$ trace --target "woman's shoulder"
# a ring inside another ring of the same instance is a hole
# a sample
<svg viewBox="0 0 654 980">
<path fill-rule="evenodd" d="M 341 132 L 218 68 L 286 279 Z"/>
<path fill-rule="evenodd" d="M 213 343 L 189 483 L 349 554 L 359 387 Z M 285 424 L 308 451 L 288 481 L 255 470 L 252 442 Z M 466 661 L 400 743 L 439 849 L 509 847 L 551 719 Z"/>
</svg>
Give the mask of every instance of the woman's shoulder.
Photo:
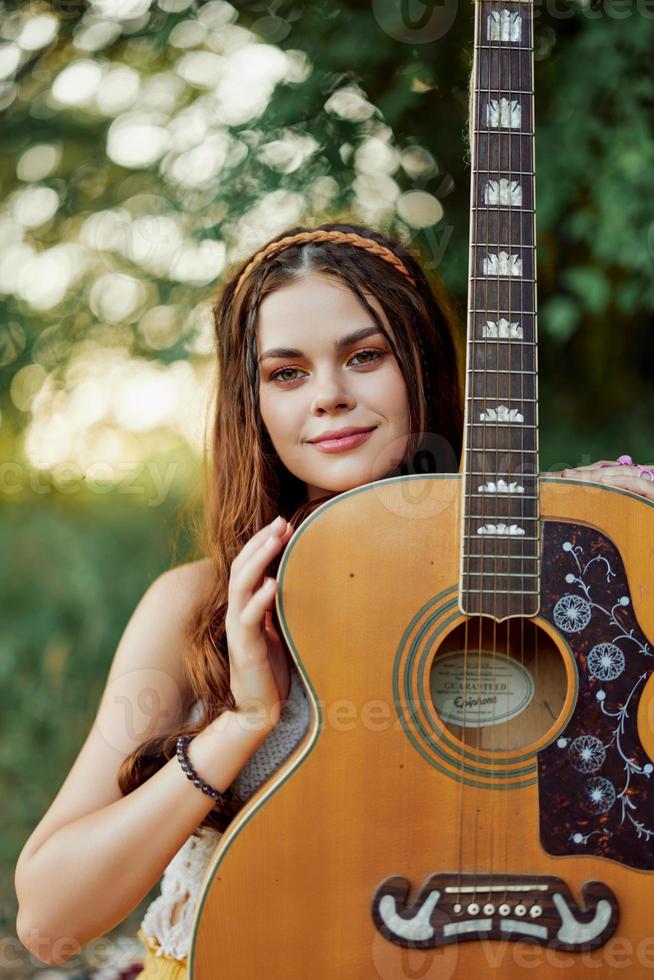
<svg viewBox="0 0 654 980">
<path fill-rule="evenodd" d="M 152 601 L 161 615 L 163 621 L 175 620 L 180 630 L 185 633 L 195 624 L 197 614 L 204 603 L 209 600 L 214 580 L 213 564 L 210 559 L 202 559 L 178 565 L 162 572 L 151 585 L 148 591 L 152 593 Z"/>
<path fill-rule="evenodd" d="M 207 597 L 214 579 L 213 566 L 211 560 L 205 558 L 181 564 L 169 569 L 161 574 L 158 581 L 162 583 L 161 592 L 169 590 L 178 594 L 180 598 L 191 602 L 200 601 Z"/>
<path fill-rule="evenodd" d="M 151 638 L 150 655 L 159 659 L 159 666 L 175 677 L 184 692 L 183 701 L 186 709 L 192 694 L 183 664 L 183 655 L 190 633 L 195 627 L 197 614 L 203 603 L 209 599 L 214 577 L 211 559 L 200 559 L 175 566 L 163 572 L 152 582 L 143 598 L 144 612 L 143 626 L 147 628 Z M 156 643 L 156 637 L 160 637 L 160 643 Z"/>
</svg>

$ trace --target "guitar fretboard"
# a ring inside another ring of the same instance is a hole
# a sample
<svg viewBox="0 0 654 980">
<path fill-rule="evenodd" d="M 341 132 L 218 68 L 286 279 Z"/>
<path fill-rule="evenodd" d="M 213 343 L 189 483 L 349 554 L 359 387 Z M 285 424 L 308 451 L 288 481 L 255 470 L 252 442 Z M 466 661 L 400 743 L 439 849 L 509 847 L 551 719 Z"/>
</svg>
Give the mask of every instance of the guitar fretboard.
<svg viewBox="0 0 654 980">
<path fill-rule="evenodd" d="M 538 436 L 533 67 L 533 8 L 531 0 L 476 0 L 471 113 L 472 160 L 464 463 L 464 517 L 462 539 L 461 607 L 464 613 L 492 615 L 499 619 L 512 615 L 533 615 L 538 611 L 539 581 Z"/>
</svg>

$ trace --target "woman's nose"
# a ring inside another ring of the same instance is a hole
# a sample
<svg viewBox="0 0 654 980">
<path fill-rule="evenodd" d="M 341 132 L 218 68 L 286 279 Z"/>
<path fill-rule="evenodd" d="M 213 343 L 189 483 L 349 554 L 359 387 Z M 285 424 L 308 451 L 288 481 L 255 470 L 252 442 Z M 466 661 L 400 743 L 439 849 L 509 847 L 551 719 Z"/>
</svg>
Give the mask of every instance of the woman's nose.
<svg viewBox="0 0 654 980">
<path fill-rule="evenodd" d="M 340 408 L 352 407 L 355 403 L 355 398 L 342 379 L 332 373 L 316 379 L 316 388 L 311 407 L 312 412 L 331 411 Z"/>
</svg>

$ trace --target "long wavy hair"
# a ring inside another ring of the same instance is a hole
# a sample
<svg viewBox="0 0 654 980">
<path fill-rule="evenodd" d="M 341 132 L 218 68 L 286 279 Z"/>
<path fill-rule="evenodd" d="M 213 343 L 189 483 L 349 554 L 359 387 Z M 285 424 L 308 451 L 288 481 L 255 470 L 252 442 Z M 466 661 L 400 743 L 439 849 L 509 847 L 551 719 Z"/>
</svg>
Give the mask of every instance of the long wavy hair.
<svg viewBox="0 0 654 980">
<path fill-rule="evenodd" d="M 406 382 L 412 431 L 398 473 L 458 472 L 463 433 L 461 323 L 440 279 L 434 275 L 428 280 L 415 256 L 397 240 L 358 224 L 324 223 L 318 229 L 357 233 L 386 247 L 398 256 L 416 281 L 415 287 L 404 274 L 379 256 L 355 245 L 316 240 L 283 248 L 250 271 L 237 291 L 237 283 L 250 261 L 243 262 L 227 280 L 213 306 L 219 375 L 211 408 L 211 428 L 204 460 L 204 511 L 200 537 L 201 552 L 211 560 L 212 581 L 206 601 L 199 602 L 184 652 L 186 676 L 195 699 L 202 703 L 202 715 L 198 720 L 144 742 L 122 762 L 117 781 L 124 795 L 134 790 L 174 755 L 179 734 L 194 736 L 225 711 L 236 708 L 229 684 L 229 660 L 224 628 L 231 563 L 248 540 L 280 513 L 296 526 L 327 497 L 307 502 L 305 485 L 281 463 L 259 414 L 256 332 L 259 307 L 266 295 L 312 272 L 345 282 L 385 334 Z M 234 798 L 213 809 L 201 824 L 223 832 L 243 803 L 234 792 Z M 374 294 L 392 326 L 392 337 L 364 294 Z M 299 226 L 287 230 L 270 241 L 315 229 Z M 281 555 L 272 562 L 268 574 L 275 575 Z"/>
</svg>

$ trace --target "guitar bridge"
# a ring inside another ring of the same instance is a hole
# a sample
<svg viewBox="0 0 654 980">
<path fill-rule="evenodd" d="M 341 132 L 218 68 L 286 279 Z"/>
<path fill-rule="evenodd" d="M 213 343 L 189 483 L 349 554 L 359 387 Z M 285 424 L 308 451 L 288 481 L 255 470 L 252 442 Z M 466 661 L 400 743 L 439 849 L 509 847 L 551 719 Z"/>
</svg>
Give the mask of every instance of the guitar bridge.
<svg viewBox="0 0 654 980">
<path fill-rule="evenodd" d="M 617 927 L 619 911 L 615 895 L 607 885 L 597 881 L 586 882 L 582 887 L 584 908 L 577 906 L 567 885 L 559 878 L 551 876 L 516 875 L 492 875 L 438 873 L 430 876 L 424 884 L 416 901 L 407 906 L 410 883 L 406 877 L 390 876 L 378 886 L 373 897 L 371 911 L 377 929 L 386 939 L 396 945 L 414 948 L 434 948 L 458 942 L 485 938 L 527 942 L 574 952 L 593 949 L 606 943 Z"/>
</svg>

